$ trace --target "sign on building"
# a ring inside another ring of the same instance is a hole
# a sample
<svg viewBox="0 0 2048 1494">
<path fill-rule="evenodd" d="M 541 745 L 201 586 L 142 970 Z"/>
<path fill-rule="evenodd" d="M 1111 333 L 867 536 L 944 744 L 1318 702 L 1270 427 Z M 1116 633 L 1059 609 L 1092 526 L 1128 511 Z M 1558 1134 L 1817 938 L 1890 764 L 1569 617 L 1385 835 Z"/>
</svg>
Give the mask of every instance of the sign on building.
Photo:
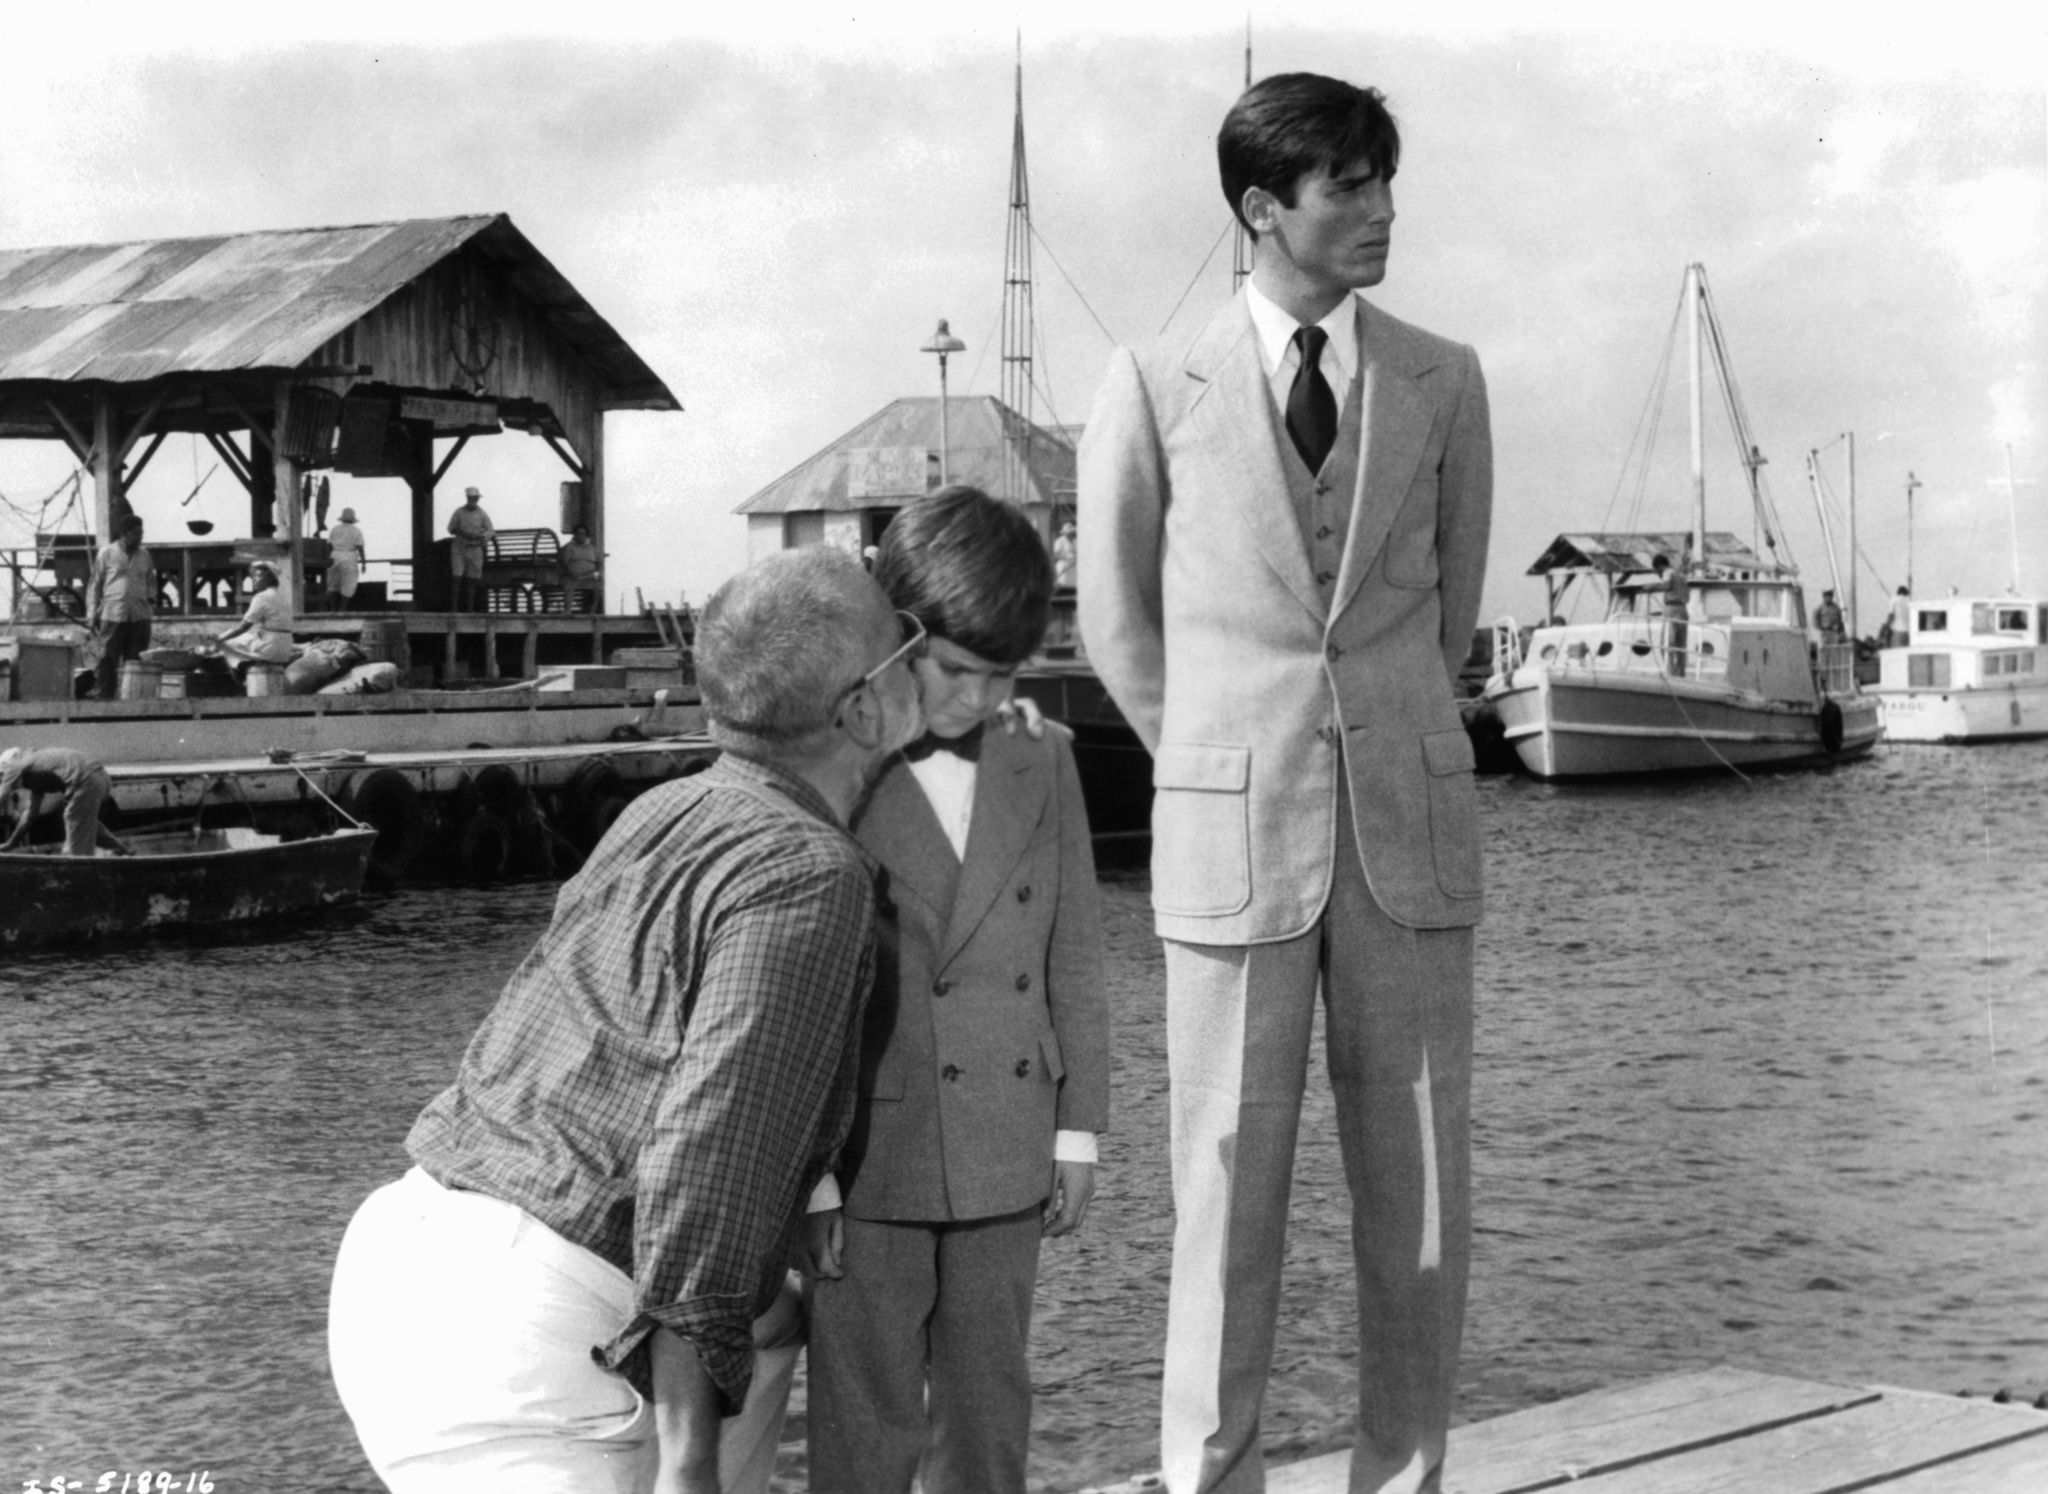
<svg viewBox="0 0 2048 1494">
<path fill-rule="evenodd" d="M 921 446 L 878 446 L 848 448 L 848 497 L 901 497 L 922 494 L 932 489 L 937 468 L 936 454 Z"/>
</svg>

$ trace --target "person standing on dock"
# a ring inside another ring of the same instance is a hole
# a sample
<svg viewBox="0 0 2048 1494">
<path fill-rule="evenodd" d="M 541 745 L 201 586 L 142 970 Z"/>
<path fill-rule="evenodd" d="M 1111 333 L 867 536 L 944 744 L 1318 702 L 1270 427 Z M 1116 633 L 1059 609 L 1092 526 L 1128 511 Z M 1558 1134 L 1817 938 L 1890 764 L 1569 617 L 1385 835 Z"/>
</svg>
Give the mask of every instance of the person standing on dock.
<svg viewBox="0 0 2048 1494">
<path fill-rule="evenodd" d="M 102 648 L 96 674 L 96 694 L 103 701 L 117 698 L 121 665 L 129 658 L 138 658 L 150 645 L 155 587 L 154 564 L 143 543 L 144 520 L 130 511 L 118 524 L 118 537 L 99 551 L 88 585 L 86 615 L 97 631 Z"/>
<path fill-rule="evenodd" d="M 1041 1241 L 1079 1229 L 1093 1193 L 1097 1136 L 1108 1120 L 1111 1059 L 1095 865 L 1069 731 L 1055 724 L 1020 734 L 988 726 L 1047 629 L 1054 579 L 1046 548 L 1022 508 L 959 484 L 905 505 L 882 537 L 874 574 L 892 601 L 923 623 L 931 642 L 918 666 L 928 731 L 886 770 L 853 822 L 858 841 L 880 864 L 890 903 L 879 926 L 879 977 L 864 1032 L 859 1109 L 845 1158 L 811 1198 L 809 1260 L 817 1278 L 811 1296 L 808 1421 L 812 1494 L 907 1494 L 918 1480 L 929 1494 L 1024 1494 L 1032 1405 L 1028 1344 Z"/>
<path fill-rule="evenodd" d="M 102 845 L 122 855 L 130 854 L 129 847 L 100 821 L 100 810 L 111 792 L 111 779 L 102 764 L 77 751 L 59 747 L 26 748 L 13 747 L 0 752 L 0 809 L 4 809 L 19 789 L 28 792 L 28 802 L 0 851 L 11 851 L 24 842 L 47 794 L 61 796 L 66 856 L 89 857 Z"/>
<path fill-rule="evenodd" d="M 1351 1494 L 1439 1490 L 1465 1305 L 1470 1230 L 1469 1135 L 1474 928 L 1483 902 L 1473 755 L 1453 689 L 1476 623 L 1490 527 L 1492 467 L 1487 391 L 1473 350 L 1398 321 L 1354 294 L 1386 275 L 1400 139 L 1380 93 L 1316 74 L 1285 74 L 1255 83 L 1228 112 L 1217 143 L 1224 196 L 1255 244 L 1248 287 L 1190 340 L 1114 353 L 1079 450 L 1079 617 L 1092 663 L 1154 759 L 1152 898 L 1165 949 L 1175 1235 L 1162 1391 L 1162 1464 L 1171 1494 L 1262 1489 L 1259 1413 L 1271 1362 L 1295 1143 L 1314 1007 L 1321 989 L 1339 1138 L 1351 1195 L 1359 1306 L 1359 1406 Z"/>
<path fill-rule="evenodd" d="M 703 700 L 721 756 L 709 769 L 637 798 L 559 895 L 552 921 L 472 1040 L 454 1084 L 424 1109 L 406 1142 L 417 1166 L 359 1208 L 336 1260 L 329 1321 L 335 1383 L 376 1472 L 399 1494 L 550 1488 L 589 1494 L 701 1494 L 767 1487 L 796 1346 L 775 1319 L 797 1313 L 785 1271 L 810 1190 L 831 1167 L 853 1117 L 859 1033 L 874 966 L 874 867 L 843 827 L 872 775 L 924 726 L 910 662 L 922 643 L 856 563 L 825 546 L 777 553 L 728 581 L 705 608 L 696 642 Z M 775 1332 L 776 1363 L 757 1363 L 756 1341 Z"/>
<path fill-rule="evenodd" d="M 602 558 L 586 526 L 576 525 L 570 542 L 560 547 L 559 557 L 565 584 L 567 610 L 572 614 L 600 612 L 602 589 L 600 577 Z"/>
<path fill-rule="evenodd" d="M 353 507 L 344 507 L 338 522 L 329 533 L 330 557 L 326 580 L 331 610 L 346 612 L 357 590 L 366 553 L 366 542 Z"/>
<path fill-rule="evenodd" d="M 1825 644 L 1841 644 L 1847 639 L 1843 610 L 1837 601 L 1833 589 L 1823 590 L 1821 601 L 1815 611 L 1814 622 Z"/>
<path fill-rule="evenodd" d="M 446 530 L 453 538 L 450 549 L 455 612 L 467 612 L 482 610 L 477 604 L 483 577 L 488 542 L 495 532 L 492 522 L 480 505 L 480 489 L 472 486 L 465 488 L 465 502 L 451 516 Z"/>
</svg>

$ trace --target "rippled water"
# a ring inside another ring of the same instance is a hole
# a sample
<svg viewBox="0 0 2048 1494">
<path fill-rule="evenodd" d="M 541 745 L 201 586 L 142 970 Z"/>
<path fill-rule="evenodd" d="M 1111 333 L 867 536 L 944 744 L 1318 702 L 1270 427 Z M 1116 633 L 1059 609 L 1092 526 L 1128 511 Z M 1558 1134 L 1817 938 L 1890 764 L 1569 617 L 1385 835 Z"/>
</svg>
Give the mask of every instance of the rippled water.
<svg viewBox="0 0 2048 1494">
<path fill-rule="evenodd" d="M 1492 898 L 1482 940 L 1475 1115 L 1477 1238 L 1461 1412 L 1471 1418 L 1666 1371 L 1724 1362 L 1803 1376 L 1948 1389 L 2048 1391 L 2048 1127 L 2048 743 L 1984 749 L 1900 749 L 1837 773 L 1597 790 L 1482 779 Z M 408 890 L 307 930 L 155 945 L 110 957 L 13 957 L 0 972 L 0 1487 L 121 1470 L 211 1470 L 220 1492 L 374 1488 L 326 1380 L 323 1323 L 328 1264 L 358 1198 L 402 1168 L 401 1138 L 547 916 L 550 886 L 490 890 Z M 1083 1236 L 1047 1250 L 1038 1318 L 1035 1483 L 1062 1491 L 1156 1467 L 1155 1404 L 1168 1260 L 1161 972 L 1138 869 L 1105 872 L 1116 1019 L 1118 1106 L 1096 1209 Z M 1305 1121 L 1267 1444 L 1276 1458 L 1342 1445 L 1351 1395 L 1345 1203 L 1326 1090 L 1316 1075 Z M 786 1487 L 802 1487 L 800 1414 L 785 1449 Z"/>
</svg>

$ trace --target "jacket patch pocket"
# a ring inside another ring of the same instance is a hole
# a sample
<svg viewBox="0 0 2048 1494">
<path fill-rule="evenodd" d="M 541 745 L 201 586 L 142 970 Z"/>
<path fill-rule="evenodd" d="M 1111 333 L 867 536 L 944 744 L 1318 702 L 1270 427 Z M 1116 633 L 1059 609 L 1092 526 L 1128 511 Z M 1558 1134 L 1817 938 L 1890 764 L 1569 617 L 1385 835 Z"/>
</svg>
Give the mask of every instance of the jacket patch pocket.
<svg viewBox="0 0 2048 1494">
<path fill-rule="evenodd" d="M 1452 897 L 1478 897 L 1482 894 L 1475 774 L 1476 761 L 1469 735 L 1462 729 L 1427 734 L 1421 739 L 1428 777 L 1430 834 L 1438 883 L 1443 892 Z"/>
<path fill-rule="evenodd" d="M 1390 530 L 1386 544 L 1385 574 L 1389 584 L 1409 588 L 1425 588 L 1437 586 L 1440 576 L 1437 540 L 1439 477 L 1433 471 L 1412 483 Z"/>
<path fill-rule="evenodd" d="M 1156 912 L 1189 916 L 1223 916 L 1241 911 L 1250 901 L 1249 838 L 1249 749 L 1244 747 L 1162 743 L 1155 755 L 1152 875 Z"/>
</svg>

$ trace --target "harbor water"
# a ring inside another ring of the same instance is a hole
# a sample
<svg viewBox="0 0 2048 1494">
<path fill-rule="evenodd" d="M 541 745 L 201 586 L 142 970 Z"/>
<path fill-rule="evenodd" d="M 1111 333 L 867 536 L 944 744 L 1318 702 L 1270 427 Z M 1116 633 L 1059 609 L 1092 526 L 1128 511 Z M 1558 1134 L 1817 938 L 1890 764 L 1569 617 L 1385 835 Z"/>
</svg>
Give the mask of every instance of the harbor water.
<svg viewBox="0 0 2048 1494">
<path fill-rule="evenodd" d="M 1722 1363 L 1823 1379 L 1977 1393 L 2048 1388 L 2048 743 L 1972 749 L 1895 748 L 1831 773 L 1595 788 L 1481 779 L 1491 903 L 1481 948 L 1475 1091 L 1476 1243 L 1460 1415 L 1468 1420 L 1655 1374 Z M 400 1140 L 551 911 L 551 885 L 405 890 L 304 928 L 155 943 L 108 954 L 0 956 L 0 1479 L 9 1488 L 124 1487 L 127 1474 L 208 1475 L 219 1492 L 374 1490 L 324 1369 L 325 1294 L 334 1247 L 355 1203 L 404 1167 Z M 1082 1236 L 1047 1246 L 1036 1322 L 1033 1487 L 1067 1491 L 1156 1469 L 1156 1402 L 1170 1238 L 1161 970 L 1142 865 L 1104 869 L 1118 1082 L 1096 1206 Z M 1269 1459 L 1301 1457 L 1348 1441 L 1352 1337 L 1345 1196 L 1320 1066 L 1303 1119 L 1283 1316 L 1266 1418 Z M 800 1392 L 777 1482 L 803 1488 Z"/>
</svg>

